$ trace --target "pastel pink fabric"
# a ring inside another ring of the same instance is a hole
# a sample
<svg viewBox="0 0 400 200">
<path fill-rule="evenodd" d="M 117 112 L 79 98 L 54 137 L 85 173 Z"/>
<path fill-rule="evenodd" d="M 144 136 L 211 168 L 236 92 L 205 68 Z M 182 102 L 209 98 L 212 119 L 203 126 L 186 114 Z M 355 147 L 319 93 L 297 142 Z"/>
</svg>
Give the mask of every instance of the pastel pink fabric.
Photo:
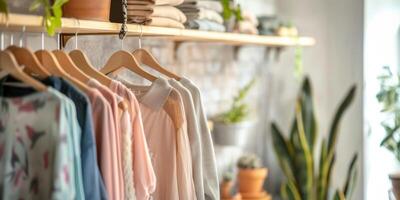
<svg viewBox="0 0 400 200">
<path fill-rule="evenodd" d="M 96 80 L 94 79 L 90 79 L 87 84 L 91 87 L 97 89 L 103 96 L 107 101 L 111 107 L 112 113 L 112 119 L 114 122 L 114 137 L 116 137 L 117 155 L 117 156 L 113 158 L 117 161 L 118 165 L 117 169 L 118 175 L 117 180 L 118 178 L 120 189 L 119 187 L 119 192 L 121 196 L 122 199 L 125 199 L 124 194 L 125 196 L 125 190 L 124 192 L 125 187 L 124 182 L 124 176 L 122 162 L 122 148 L 121 141 L 122 143 L 121 134 L 121 127 L 120 112 L 118 106 L 118 101 L 116 95 L 109 89 L 105 86 L 104 86 Z"/>
<path fill-rule="evenodd" d="M 150 196 L 156 189 L 156 182 L 157 182 L 155 173 L 151 159 L 148 146 L 146 139 L 142 121 L 142 116 L 137 99 L 134 95 L 130 90 L 120 83 L 116 81 L 112 81 L 111 85 L 109 86 L 111 90 L 117 94 L 125 99 L 129 103 L 128 107 L 130 113 L 131 119 L 131 124 L 133 133 L 132 138 L 133 169 L 134 173 L 134 181 L 136 193 L 136 198 L 139 200 L 148 200 Z"/>
<path fill-rule="evenodd" d="M 173 199 L 176 200 L 197 200 L 194 188 L 192 162 L 190 146 L 188 137 L 185 113 L 181 96 L 177 90 L 173 89 L 165 79 L 157 79 L 150 87 L 142 86 L 135 86 L 124 82 L 136 95 L 140 103 L 140 107 L 143 119 L 144 129 L 149 147 L 152 154 L 152 159 L 157 178 L 157 186 L 154 195 L 154 199 L 167 200 Z"/>
<path fill-rule="evenodd" d="M 96 140 L 97 151 L 98 161 L 101 173 L 108 193 L 109 199 L 115 200 L 119 200 L 121 199 L 119 175 L 118 170 L 118 163 L 116 159 L 117 155 L 117 151 L 115 127 L 112 110 L 106 99 L 102 95 L 98 90 L 94 89 L 86 93 L 90 101 L 92 110 L 94 131 Z"/>
</svg>

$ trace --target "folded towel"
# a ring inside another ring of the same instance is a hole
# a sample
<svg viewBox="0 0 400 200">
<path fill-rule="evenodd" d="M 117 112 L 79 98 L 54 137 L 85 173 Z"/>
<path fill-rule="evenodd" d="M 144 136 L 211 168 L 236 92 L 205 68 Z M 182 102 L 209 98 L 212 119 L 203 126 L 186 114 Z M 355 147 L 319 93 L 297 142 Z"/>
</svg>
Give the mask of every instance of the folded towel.
<svg viewBox="0 0 400 200">
<path fill-rule="evenodd" d="M 153 0 L 127 0 L 127 4 L 130 5 L 154 5 L 155 3 L 155 1 Z"/>
<path fill-rule="evenodd" d="M 151 7 L 151 11 L 147 10 L 131 10 L 128 6 L 128 17 L 134 18 L 137 17 L 156 17 L 169 18 L 176 21 L 183 23 L 187 20 L 186 16 L 178 9 L 172 6 L 156 6 L 152 8 Z M 141 19 L 143 20 L 145 18 L 135 18 L 137 19 Z"/>
<path fill-rule="evenodd" d="M 190 21 L 185 24 L 186 27 L 192 29 L 196 29 L 205 31 L 209 31 L 224 32 L 226 31 L 225 27 L 221 24 L 212 21 L 206 20 L 192 20 L 194 21 Z"/>
<path fill-rule="evenodd" d="M 183 29 L 185 28 L 183 24 L 175 20 L 169 18 L 157 17 L 151 17 L 151 21 L 145 25 L 147 25 L 161 27 L 165 27 L 176 28 Z"/>
<path fill-rule="evenodd" d="M 213 21 L 220 24 L 223 24 L 223 19 L 221 15 L 217 12 L 216 11 L 202 8 L 200 8 L 199 17 L 198 19 L 201 20 L 206 20 Z"/>
<path fill-rule="evenodd" d="M 129 4 L 138 5 L 146 5 L 150 4 L 157 5 L 169 5 L 174 6 L 182 4 L 185 1 L 183 0 L 127 0 L 128 5 Z"/>
<path fill-rule="evenodd" d="M 215 12 L 221 13 L 223 11 L 223 7 L 221 3 L 219 1 L 207 0 L 203 0 L 201 1 L 197 1 L 197 5 L 195 5 L 199 8 L 202 8 L 217 11 Z"/>
<path fill-rule="evenodd" d="M 183 0 L 155 0 L 155 5 L 165 5 L 176 6 L 181 4 L 185 1 Z"/>
</svg>

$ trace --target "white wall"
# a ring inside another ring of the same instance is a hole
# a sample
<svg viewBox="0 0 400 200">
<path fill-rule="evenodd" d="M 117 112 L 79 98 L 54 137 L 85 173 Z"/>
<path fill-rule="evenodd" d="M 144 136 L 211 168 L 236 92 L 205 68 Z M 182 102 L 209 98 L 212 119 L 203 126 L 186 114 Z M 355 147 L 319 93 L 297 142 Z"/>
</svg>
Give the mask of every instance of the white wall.
<svg viewBox="0 0 400 200">
<path fill-rule="evenodd" d="M 317 42 L 316 46 L 304 49 L 304 60 L 305 74 L 309 74 L 313 83 L 314 94 L 318 120 L 320 136 L 327 137 L 328 130 L 336 108 L 339 102 L 353 83 L 357 84 L 358 90 L 355 101 L 345 115 L 342 122 L 337 149 L 338 154 L 333 177 L 333 184 L 335 188 L 343 186 L 349 163 L 353 153 L 359 152 L 359 163 L 360 175 L 353 199 L 358 200 L 363 198 L 362 156 L 363 144 L 362 106 L 363 62 L 363 0 L 324 0 L 304 0 L 300 2 L 293 0 L 282 0 L 277 2 L 277 14 L 288 20 L 292 20 L 299 29 L 302 35 L 308 35 L 316 38 Z M 274 107 L 270 117 L 277 120 L 281 126 L 288 130 L 293 114 L 293 106 L 297 90 L 297 83 L 293 76 L 293 51 L 286 51 L 281 57 L 280 62 L 271 66 L 273 83 L 271 96 Z"/>
<path fill-rule="evenodd" d="M 377 77 L 382 71 L 382 66 L 390 66 L 394 73 L 399 72 L 400 62 L 400 0 L 367 0 L 365 10 L 365 45 L 364 58 L 365 68 L 364 72 L 365 86 L 365 92 L 364 96 L 365 108 L 364 116 L 365 120 L 365 151 L 366 157 L 365 161 L 366 199 L 371 200 L 387 198 L 388 191 L 391 187 L 390 182 L 388 178 L 388 174 L 399 170 L 400 166 L 398 162 L 390 152 L 379 146 L 380 142 L 386 133 L 380 125 L 380 121 L 384 118 L 379 112 L 380 108 L 375 96 L 379 90 L 379 84 Z"/>
</svg>

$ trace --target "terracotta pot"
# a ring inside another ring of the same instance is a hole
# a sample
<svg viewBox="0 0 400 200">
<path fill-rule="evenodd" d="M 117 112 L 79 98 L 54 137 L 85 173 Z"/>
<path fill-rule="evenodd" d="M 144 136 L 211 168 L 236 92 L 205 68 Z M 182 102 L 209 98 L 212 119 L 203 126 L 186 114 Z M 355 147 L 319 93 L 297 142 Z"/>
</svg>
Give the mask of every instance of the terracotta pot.
<svg viewBox="0 0 400 200">
<path fill-rule="evenodd" d="M 89 20 L 104 21 L 109 21 L 110 9 L 111 4 L 111 0 L 69 0 L 63 7 L 63 16 L 66 17 L 72 18 Z"/>
<path fill-rule="evenodd" d="M 231 198 L 232 194 L 231 196 L 232 186 L 233 188 L 233 182 L 231 181 L 227 182 L 222 182 L 221 185 L 221 197 L 224 198 Z"/>
<path fill-rule="evenodd" d="M 397 200 L 400 200 L 400 172 L 396 172 L 398 173 L 390 174 L 389 177 L 392 183 L 392 189 L 393 193 Z"/>
<path fill-rule="evenodd" d="M 261 168 L 259 169 L 240 169 L 238 174 L 239 186 L 239 192 L 242 193 L 259 193 L 263 191 L 263 185 L 268 172 L 267 168 Z"/>
</svg>

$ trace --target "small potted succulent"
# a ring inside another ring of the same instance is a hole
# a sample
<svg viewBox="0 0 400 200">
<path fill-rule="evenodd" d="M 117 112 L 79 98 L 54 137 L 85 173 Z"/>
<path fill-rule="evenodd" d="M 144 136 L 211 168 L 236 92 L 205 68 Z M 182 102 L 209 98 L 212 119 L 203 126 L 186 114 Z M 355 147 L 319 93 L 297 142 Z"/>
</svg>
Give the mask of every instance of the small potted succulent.
<svg viewBox="0 0 400 200">
<path fill-rule="evenodd" d="M 252 132 L 256 121 L 250 119 L 250 110 L 249 105 L 244 101 L 255 82 L 255 78 L 247 84 L 239 90 L 238 94 L 234 97 L 233 102 L 229 110 L 223 113 L 216 117 L 213 121 L 213 133 L 214 141 L 216 144 L 228 146 L 236 146 L 243 147 L 246 143 L 248 135 Z"/>
<path fill-rule="evenodd" d="M 262 166 L 261 161 L 259 157 L 253 154 L 248 154 L 250 155 L 245 155 L 239 158 L 237 165 L 239 169 L 238 177 L 239 185 L 239 192 L 243 194 L 258 194 L 262 192 L 263 192 L 263 188 L 264 182 L 267 176 L 268 170 Z"/>
<path fill-rule="evenodd" d="M 221 185 L 221 198 L 225 199 L 227 198 L 231 198 L 232 194 L 231 195 L 233 184 L 234 186 L 233 178 L 234 176 L 232 172 L 228 171 L 223 174 L 223 179 Z"/>
</svg>

